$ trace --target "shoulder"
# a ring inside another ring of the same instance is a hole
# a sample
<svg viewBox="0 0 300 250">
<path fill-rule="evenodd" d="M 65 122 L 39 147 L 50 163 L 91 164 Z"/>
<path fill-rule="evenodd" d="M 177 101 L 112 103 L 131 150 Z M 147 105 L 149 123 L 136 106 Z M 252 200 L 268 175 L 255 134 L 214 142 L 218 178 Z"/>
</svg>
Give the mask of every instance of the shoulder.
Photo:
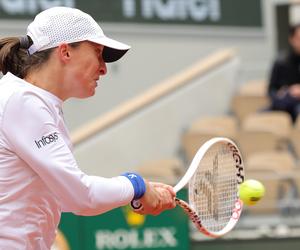
<svg viewBox="0 0 300 250">
<path fill-rule="evenodd" d="M 50 105 L 50 107 L 53 100 L 53 95 L 42 89 L 31 84 L 24 80 L 17 77 L 10 73 L 9 73 L 3 77 L 0 82 L 0 89 L 2 86 L 4 90 L 7 90 L 9 99 L 13 99 L 20 102 L 24 104 L 28 104 L 30 105 L 31 103 L 45 105 Z"/>
<path fill-rule="evenodd" d="M 37 130 L 42 130 L 48 124 L 57 125 L 57 117 L 49 105 L 45 101 L 42 97 L 31 91 L 21 88 L 19 88 L 9 97 L 3 110 L 1 122 L 2 129 L 5 131 L 15 131 L 20 129 L 24 131 Z"/>
<path fill-rule="evenodd" d="M 13 92 L 8 93 L 11 94 L 7 98 L 6 102 L 3 103 L 3 119 L 12 119 L 16 121 L 23 119 L 37 119 L 39 118 L 43 120 L 52 118 L 56 117 L 51 106 L 45 98 L 38 93 L 34 91 L 29 87 L 22 85 L 15 85 Z"/>
<path fill-rule="evenodd" d="M 3 103 L 13 100 L 24 104 L 23 102 L 29 103 L 32 101 L 36 101 L 42 103 L 43 103 L 43 98 L 35 91 L 30 87 L 30 84 L 19 78 L 10 73 L 5 74 L 0 81 L 0 101 Z"/>
<path fill-rule="evenodd" d="M 19 109 L 20 107 L 20 111 L 24 109 L 29 107 L 33 109 L 37 109 L 40 107 L 47 107 L 47 101 L 41 96 L 37 93 L 33 91 L 29 88 L 27 88 L 23 86 L 18 86 L 10 96 L 8 103 L 18 106 Z"/>
<path fill-rule="evenodd" d="M 13 115 L 17 117 L 16 114 L 25 113 L 30 117 L 39 116 L 45 116 L 55 118 L 58 114 L 56 106 L 60 105 L 59 101 L 51 94 L 46 91 L 35 86 L 21 79 L 16 77 L 11 74 L 12 76 L 1 79 L 0 84 L 0 113 L 8 115 Z"/>
<path fill-rule="evenodd" d="M 0 116 L 3 120 L 8 114 L 17 118 L 19 117 L 20 113 L 26 112 L 26 110 L 33 110 L 40 109 L 40 107 L 45 106 L 44 101 L 37 95 L 25 87 L 24 87 L 22 83 L 15 79 L 5 76 L 0 80 Z"/>
</svg>

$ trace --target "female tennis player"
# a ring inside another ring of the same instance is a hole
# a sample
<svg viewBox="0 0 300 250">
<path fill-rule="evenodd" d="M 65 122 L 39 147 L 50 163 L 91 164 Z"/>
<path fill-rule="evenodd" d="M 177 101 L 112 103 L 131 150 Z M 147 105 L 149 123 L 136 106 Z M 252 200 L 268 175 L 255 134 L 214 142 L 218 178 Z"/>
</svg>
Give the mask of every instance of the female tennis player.
<svg viewBox="0 0 300 250">
<path fill-rule="evenodd" d="M 61 110 L 63 102 L 71 97 L 84 98 L 94 95 L 99 77 L 107 73 L 105 63 L 117 61 L 129 50 L 129 46 L 106 37 L 100 27 L 91 16 L 77 9 L 64 7 L 55 7 L 39 13 L 27 29 L 27 35 L 21 38 L 13 37 L 0 39 L 0 69 L 4 75 L 0 81 L 0 245 L 0 249 L 50 249 L 55 237 L 55 231 L 59 223 L 61 212 L 72 212 L 79 215 L 96 215 L 129 203 L 135 199 L 140 199 L 144 209 L 141 213 L 157 215 L 164 210 L 173 208 L 175 194 L 172 187 L 164 184 L 147 182 L 136 173 L 125 173 L 113 179 L 87 175 L 80 170 L 73 156 L 71 143 Z"/>
</svg>

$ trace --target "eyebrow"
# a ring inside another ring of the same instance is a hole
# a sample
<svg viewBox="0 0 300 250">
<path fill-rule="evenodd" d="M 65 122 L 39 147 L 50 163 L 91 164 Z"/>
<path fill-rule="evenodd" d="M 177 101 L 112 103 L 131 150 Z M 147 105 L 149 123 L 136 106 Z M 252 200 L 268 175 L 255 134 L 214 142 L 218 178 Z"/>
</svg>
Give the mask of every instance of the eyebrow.
<svg viewBox="0 0 300 250">
<path fill-rule="evenodd" d="M 104 46 L 102 45 L 94 45 L 95 47 L 95 51 L 96 49 L 97 53 L 102 54 L 103 50 L 104 50 Z"/>
<path fill-rule="evenodd" d="M 94 48 L 102 52 L 105 46 L 103 45 L 98 44 L 90 41 L 88 41 Z"/>
</svg>

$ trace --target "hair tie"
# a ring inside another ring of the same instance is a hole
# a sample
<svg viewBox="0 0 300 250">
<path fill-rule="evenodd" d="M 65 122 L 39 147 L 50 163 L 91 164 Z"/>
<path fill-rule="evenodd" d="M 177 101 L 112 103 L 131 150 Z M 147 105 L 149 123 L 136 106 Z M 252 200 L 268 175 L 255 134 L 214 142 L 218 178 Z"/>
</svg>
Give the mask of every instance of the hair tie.
<svg viewBox="0 0 300 250">
<path fill-rule="evenodd" d="M 30 46 L 30 42 L 28 37 L 27 35 L 25 36 L 19 37 L 20 44 L 20 48 L 28 49 Z"/>
</svg>

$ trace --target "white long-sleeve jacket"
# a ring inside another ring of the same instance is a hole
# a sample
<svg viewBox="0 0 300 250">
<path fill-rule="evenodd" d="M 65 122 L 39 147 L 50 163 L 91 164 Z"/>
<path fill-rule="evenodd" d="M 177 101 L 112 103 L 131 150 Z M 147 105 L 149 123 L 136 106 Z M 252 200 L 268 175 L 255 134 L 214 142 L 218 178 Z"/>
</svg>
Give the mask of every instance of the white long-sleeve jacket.
<svg viewBox="0 0 300 250">
<path fill-rule="evenodd" d="M 8 72 L 0 81 L 0 249 L 11 250 L 33 249 L 38 250 L 50 249 L 55 237 L 55 232 L 60 219 L 61 212 L 71 212 L 81 215 L 95 215 L 129 203 L 133 199 L 134 191 L 131 182 L 125 177 L 104 178 L 96 176 L 88 176 L 79 169 L 73 155 L 71 142 L 61 112 L 62 101 L 54 95 L 27 82 Z"/>
</svg>

